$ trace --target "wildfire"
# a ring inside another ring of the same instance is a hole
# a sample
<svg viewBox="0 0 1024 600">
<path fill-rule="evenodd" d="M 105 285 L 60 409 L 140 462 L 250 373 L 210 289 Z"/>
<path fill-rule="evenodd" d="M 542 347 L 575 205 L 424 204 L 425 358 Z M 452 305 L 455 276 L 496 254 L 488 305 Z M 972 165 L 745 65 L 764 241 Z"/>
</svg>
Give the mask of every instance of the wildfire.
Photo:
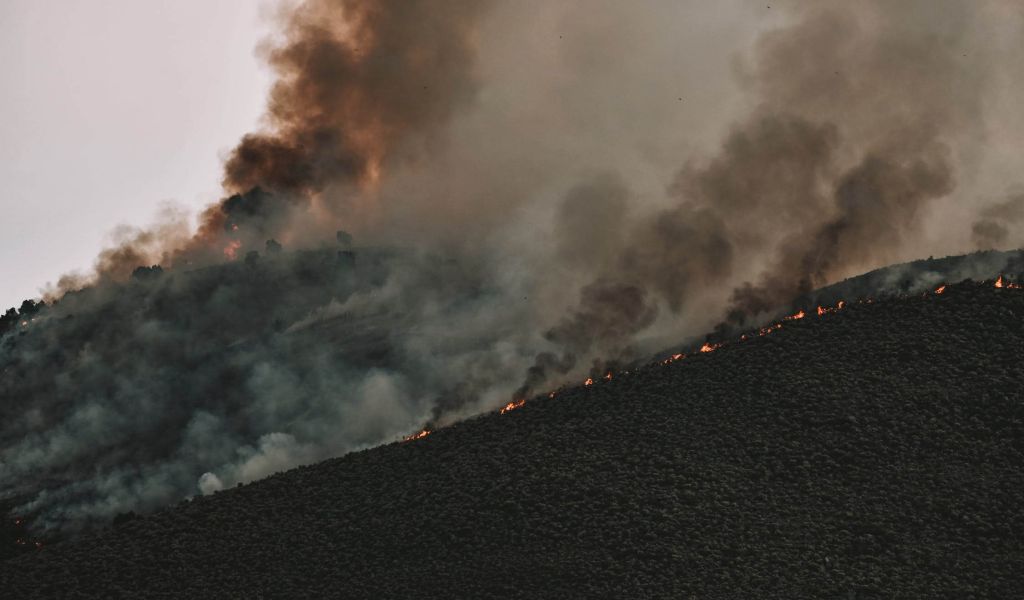
<svg viewBox="0 0 1024 600">
<path fill-rule="evenodd" d="M 816 306 L 816 312 L 819 317 L 829 314 L 833 314 L 845 309 L 848 303 L 840 299 L 834 307 L 822 306 Z M 765 336 L 783 328 L 783 322 L 777 322 L 758 329 L 758 336 Z M 1011 283 L 1000 276 L 995 283 L 995 288 L 1008 289 L 1023 289 L 1024 285 Z M 721 342 L 717 343 L 705 342 L 699 349 L 699 353 L 711 353 L 729 342 Z M 508 403 L 499 412 L 503 414 L 521 407 L 526 403 L 526 399 L 519 399 Z M 659 362 L 664 366 L 684 359 L 688 356 L 683 353 L 675 353 Z M 797 313 L 783 317 L 783 321 L 790 321 L 804 319 L 808 314 L 803 310 L 799 310 Z M 429 430 L 424 430 L 419 434 L 405 438 L 405 442 L 423 437 L 429 434 Z M 934 294 L 942 294 L 947 289 L 947 284 L 943 284 L 934 290 Z M 613 380 L 614 373 L 609 371 L 600 378 L 608 381 Z M 589 377 L 583 382 L 583 386 L 592 386 L 595 382 L 594 377 Z M 859 304 L 871 304 L 875 302 L 873 298 L 858 299 Z M 754 333 L 740 335 L 739 341 L 748 341 Z M 556 395 L 556 391 L 548 392 L 548 397 L 553 399 Z M 629 371 L 620 371 L 619 375 L 629 374 Z"/>
<path fill-rule="evenodd" d="M 426 428 L 415 434 L 404 437 L 402 441 L 405 442 L 410 442 L 416 440 L 421 439 L 429 435 L 432 432 Z"/>
<path fill-rule="evenodd" d="M 241 247 L 243 243 L 239 240 L 231 240 L 228 244 L 223 250 L 224 256 L 231 260 L 235 260 L 237 257 L 237 252 Z"/>
<path fill-rule="evenodd" d="M 526 403 L 525 399 L 520 399 L 508 403 L 501 409 L 500 414 L 504 414 L 510 411 L 517 409 L 521 407 Z"/>
<path fill-rule="evenodd" d="M 680 360 L 686 357 L 683 353 L 676 353 L 665 359 L 662 362 L 663 365 L 667 365 L 679 360 Z"/>
<path fill-rule="evenodd" d="M 835 307 L 829 307 L 817 306 L 817 315 L 820 317 L 831 313 L 835 313 L 844 308 L 846 304 L 844 301 L 840 300 Z"/>
<path fill-rule="evenodd" d="M 1016 284 L 1005 281 L 1001 274 L 995 282 L 995 288 L 1006 289 L 1024 289 L 1024 285 L 1020 284 Z"/>
</svg>

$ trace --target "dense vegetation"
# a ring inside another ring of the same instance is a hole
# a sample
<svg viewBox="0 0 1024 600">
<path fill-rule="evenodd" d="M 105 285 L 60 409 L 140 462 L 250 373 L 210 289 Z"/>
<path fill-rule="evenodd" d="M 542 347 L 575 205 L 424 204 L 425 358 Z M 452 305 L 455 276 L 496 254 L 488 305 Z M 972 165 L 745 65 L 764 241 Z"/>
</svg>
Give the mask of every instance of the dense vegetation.
<svg viewBox="0 0 1024 600">
<path fill-rule="evenodd" d="M 0 564 L 0 588 L 12 597 L 92 596 L 113 597 L 579 597 L 766 598 L 1014 597 L 1024 586 L 1024 393 L 1024 289 L 994 289 L 991 282 L 950 285 L 944 292 L 852 305 L 837 313 L 787 322 L 773 333 L 665 365 L 654 365 L 526 403 L 508 414 L 493 413 L 434 432 L 425 438 L 347 455 L 120 523 L 104 533 L 51 546 Z"/>
</svg>

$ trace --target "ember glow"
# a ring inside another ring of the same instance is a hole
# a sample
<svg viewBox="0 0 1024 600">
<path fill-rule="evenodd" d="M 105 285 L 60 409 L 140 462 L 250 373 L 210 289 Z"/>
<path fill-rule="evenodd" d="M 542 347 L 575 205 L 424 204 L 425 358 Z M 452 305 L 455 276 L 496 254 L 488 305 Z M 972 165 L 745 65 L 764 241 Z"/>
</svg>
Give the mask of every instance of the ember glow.
<svg viewBox="0 0 1024 600">
<path fill-rule="evenodd" d="M 229 260 L 235 260 L 237 257 L 237 252 L 241 247 L 243 243 L 239 240 L 231 240 L 228 244 L 223 250 L 224 256 Z"/>
<path fill-rule="evenodd" d="M 845 301 L 841 300 L 833 307 L 817 306 L 816 311 L 818 317 L 838 313 L 848 305 Z M 758 329 L 758 336 L 765 336 L 783 328 L 783 322 L 776 322 Z M 522 407 L 526 404 L 526 399 L 518 399 L 508 403 L 500 409 L 500 415 Z M 705 342 L 699 349 L 699 353 L 710 353 L 728 344 L 724 341 L 719 343 Z M 1006 282 L 1001 275 L 995 282 L 995 287 L 1001 289 L 1024 289 L 1023 285 Z M 687 358 L 686 353 L 676 353 L 656 363 L 665 366 Z M 805 311 L 801 310 L 794 314 L 783 317 L 783 321 L 791 321 L 803 319 L 807 316 Z M 424 437 L 429 434 L 429 430 L 425 429 L 419 433 L 402 439 L 407 442 Z M 605 381 L 611 381 L 616 373 L 609 371 L 601 378 Z M 583 383 L 583 387 L 589 387 L 595 384 L 594 378 L 588 377 Z M 737 340 L 743 342 L 753 339 L 752 335 L 742 334 Z M 935 294 L 943 294 L 948 286 L 944 284 L 935 289 Z M 871 304 L 875 302 L 872 298 L 858 300 L 858 304 Z M 551 391 L 546 394 L 549 399 L 554 399 L 558 391 Z M 630 370 L 625 370 L 616 374 L 621 376 L 629 374 Z"/>
<path fill-rule="evenodd" d="M 500 410 L 500 414 L 504 414 L 510 411 L 517 409 L 521 407 L 526 403 L 525 399 L 520 399 L 508 403 Z"/>
<path fill-rule="evenodd" d="M 421 439 L 429 435 L 432 432 L 428 429 L 424 428 L 424 429 L 417 433 L 403 438 L 403 442 L 410 442 L 416 440 Z"/>
<path fill-rule="evenodd" d="M 1020 289 L 1024 288 L 1021 284 L 1016 284 L 1005 281 L 1001 274 L 996 281 L 994 287 L 1001 289 Z"/>
</svg>

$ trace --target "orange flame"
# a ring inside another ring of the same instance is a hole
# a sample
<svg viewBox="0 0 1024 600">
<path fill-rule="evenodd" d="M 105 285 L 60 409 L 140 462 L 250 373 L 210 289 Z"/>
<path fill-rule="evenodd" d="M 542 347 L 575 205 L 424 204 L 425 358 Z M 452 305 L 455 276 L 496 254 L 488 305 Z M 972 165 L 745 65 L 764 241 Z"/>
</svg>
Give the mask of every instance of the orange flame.
<svg viewBox="0 0 1024 600">
<path fill-rule="evenodd" d="M 521 399 L 513 401 L 507 404 L 501 409 L 500 414 L 503 414 L 521 407 L 525 404 L 525 399 Z"/>
<path fill-rule="evenodd" d="M 700 353 L 709 353 L 714 351 L 721 347 L 722 343 L 713 344 L 706 341 L 700 349 Z"/>
<path fill-rule="evenodd" d="M 995 282 L 995 288 L 1006 289 L 1024 289 L 1024 287 L 1020 284 L 1016 284 L 1005 281 L 1001 274 Z"/>
<path fill-rule="evenodd" d="M 945 291 L 946 287 L 946 285 L 944 284 L 935 289 L 935 294 L 941 294 Z"/>
<path fill-rule="evenodd" d="M 584 386 L 589 386 L 593 385 L 594 382 L 593 379 L 588 377 L 584 383 Z"/>
<path fill-rule="evenodd" d="M 827 314 L 834 313 L 838 312 L 844 308 L 846 304 L 844 301 L 840 300 L 835 307 L 829 307 L 817 306 L 817 314 L 819 317 Z"/>
<path fill-rule="evenodd" d="M 425 428 L 418 433 L 403 438 L 403 442 L 409 442 L 423 438 L 429 435 L 431 432 L 430 430 Z"/>
<path fill-rule="evenodd" d="M 224 256 L 231 260 L 235 260 L 237 257 L 237 252 L 241 247 L 243 243 L 239 240 L 231 240 L 228 244 L 223 250 Z"/>
<path fill-rule="evenodd" d="M 800 309 L 800 311 L 792 315 L 785 317 L 784 316 L 784 320 L 796 320 L 803 319 L 806 315 L 804 311 Z"/>
</svg>

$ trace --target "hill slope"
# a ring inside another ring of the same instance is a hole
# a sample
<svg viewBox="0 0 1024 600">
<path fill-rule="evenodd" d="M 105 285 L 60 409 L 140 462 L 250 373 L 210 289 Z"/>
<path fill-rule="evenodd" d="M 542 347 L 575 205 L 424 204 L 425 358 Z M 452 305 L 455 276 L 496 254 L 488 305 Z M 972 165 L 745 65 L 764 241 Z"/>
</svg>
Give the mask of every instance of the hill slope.
<svg viewBox="0 0 1024 600">
<path fill-rule="evenodd" d="M 0 564 L 0 587 L 15 598 L 80 594 L 110 597 L 622 597 L 777 598 L 1011 597 L 1024 586 L 1024 395 L 1024 290 L 994 289 L 990 283 L 950 285 L 943 293 L 850 306 L 837 313 L 788 322 L 778 331 L 665 365 L 656 365 L 532 402 L 506 414 L 491 413 L 405 444 L 394 444 L 315 464 L 130 521 L 98 535 L 57 545 Z"/>
</svg>

